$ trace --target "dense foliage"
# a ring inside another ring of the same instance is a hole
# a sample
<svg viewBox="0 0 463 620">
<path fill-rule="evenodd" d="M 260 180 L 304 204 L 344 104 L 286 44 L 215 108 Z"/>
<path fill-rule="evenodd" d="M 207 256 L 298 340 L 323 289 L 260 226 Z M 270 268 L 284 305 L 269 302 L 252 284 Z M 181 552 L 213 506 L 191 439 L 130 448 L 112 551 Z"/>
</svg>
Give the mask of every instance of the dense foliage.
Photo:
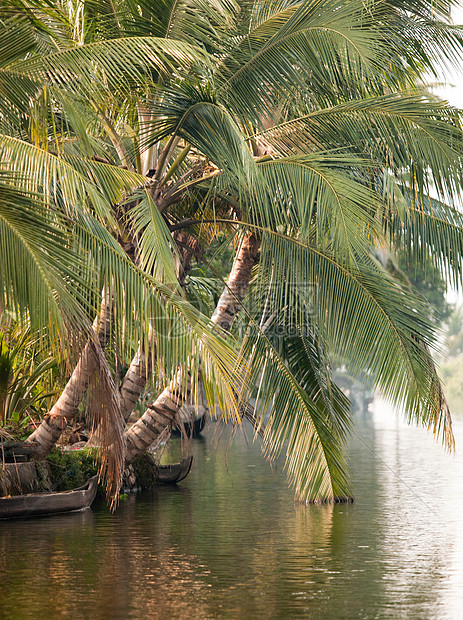
<svg viewBox="0 0 463 620">
<path fill-rule="evenodd" d="M 401 251 L 420 264 L 426 261 L 459 286 L 462 278 L 463 216 L 456 207 L 461 194 L 463 133 L 460 112 L 426 92 L 421 78 L 461 59 L 462 31 L 448 24 L 451 2 L 330 0 L 142 0 L 138 2 L 94 0 L 6 0 L 0 10 L 0 304 L 33 329 L 46 329 L 50 345 L 75 360 L 88 337 L 104 291 L 112 306 L 112 348 L 117 358 L 115 378 L 101 350 L 96 352 L 100 390 L 94 390 L 97 416 L 113 415 L 108 449 L 124 451 L 115 395 L 120 365 L 128 366 L 138 347 L 153 358 L 153 385 L 160 391 L 181 368 L 192 377 L 192 395 L 197 395 L 200 374 L 211 411 L 218 407 L 225 418 L 238 423 L 252 401 L 251 417 L 270 457 L 285 450 L 287 472 L 299 498 L 312 500 L 348 494 L 342 447 L 350 422 L 349 402 L 331 379 L 331 357 L 343 360 L 351 373 L 368 373 L 387 398 L 404 405 L 409 419 L 433 428 L 450 447 L 453 443 L 449 413 L 429 350 L 435 345 L 435 325 L 424 300 L 383 266 L 378 254 Z M 256 255 L 244 288 L 251 284 L 246 299 L 236 304 L 233 318 L 243 308 L 230 333 L 210 322 L 219 284 L 227 279 L 228 260 L 220 261 L 211 249 L 237 256 L 251 237 Z"/>
</svg>

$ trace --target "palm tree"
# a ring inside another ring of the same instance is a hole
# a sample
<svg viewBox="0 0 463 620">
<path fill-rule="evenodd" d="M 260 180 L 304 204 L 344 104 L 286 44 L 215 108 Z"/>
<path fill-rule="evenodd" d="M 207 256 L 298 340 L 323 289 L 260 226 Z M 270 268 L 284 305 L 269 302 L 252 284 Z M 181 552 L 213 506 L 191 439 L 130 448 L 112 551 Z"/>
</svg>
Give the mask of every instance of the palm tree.
<svg viewBox="0 0 463 620">
<path fill-rule="evenodd" d="M 190 389 L 196 396 L 199 363 L 211 409 L 217 396 L 223 413 L 239 421 L 241 410 L 261 430 L 268 455 L 286 449 L 288 474 L 301 499 L 331 498 L 348 494 L 341 448 L 348 426 L 348 403 L 331 380 L 330 356 L 340 356 L 354 372 L 370 372 L 373 382 L 395 402 L 405 401 L 409 417 L 442 431 L 448 445 L 453 444 L 448 412 L 429 351 L 435 335 L 422 305 L 387 274 L 375 257 L 379 246 L 406 247 L 410 252 L 432 253 L 436 263 L 460 280 L 461 221 L 458 212 L 448 204 L 460 194 L 461 127 L 459 114 L 419 89 L 421 75 L 443 61 L 454 61 L 461 49 L 460 31 L 445 24 L 449 4 L 408 3 L 318 2 L 214 2 L 209 5 L 188 0 L 178 2 L 126 4 L 69 3 L 41 9 L 47 20 L 19 1 L 20 14 L 4 11 L 5 33 L 20 28 L 16 46 L 7 39 L 3 80 L 8 86 L 20 75 L 21 84 L 0 111 L 6 128 L 0 139 L 4 159 L 21 175 L 20 192 L 45 192 L 53 217 L 61 213 L 70 244 L 92 266 L 81 305 L 87 318 L 86 337 L 94 343 L 89 317 L 96 315 L 102 289 L 111 301 L 115 333 L 125 359 L 140 340 L 130 375 L 141 388 L 146 371 L 140 360 L 152 356 L 154 373 L 167 388 L 126 436 L 131 459 L 170 425 Z M 180 295 L 174 257 L 182 249 L 179 230 L 205 247 L 218 232 L 245 239 L 212 323 L 223 323 L 223 329 L 213 327 Z M 98 344 L 88 346 L 94 361 L 80 363 L 78 398 L 70 401 L 72 411 L 87 386 L 89 369 L 106 366 Z M 179 339 L 171 339 L 160 316 L 167 304 L 169 323 L 180 322 L 188 328 Z M 230 346 L 236 336 L 246 373 L 239 372 Z M 434 209 L 429 197 L 435 186 L 445 200 Z M 241 307 L 246 310 L 229 338 L 226 334 Z M 283 327 L 292 336 L 282 341 L 276 328 Z M 244 300 L 253 273 L 252 296 Z M 255 267 L 239 273 L 239 263 Z M 252 396 L 256 400 L 251 414 L 247 403 Z M 148 438 L 136 439 L 147 428 Z M 231 384 L 232 367 L 238 375 Z"/>
<path fill-rule="evenodd" d="M 72 124 L 78 121 L 72 113 L 89 84 L 88 75 L 95 72 L 89 63 L 100 57 L 106 46 L 74 49 L 59 29 L 51 33 L 46 21 L 40 21 L 20 4 L 19 14 L 10 7 L 2 7 L 2 59 L 6 63 L 1 75 L 10 97 L 2 101 L 1 159 L 5 172 L 1 190 L 0 236 L 2 245 L 2 304 L 15 311 L 22 321 L 30 321 L 33 328 L 48 326 L 48 335 L 56 350 L 73 343 L 70 353 L 87 342 L 67 388 L 32 439 L 43 455 L 59 435 L 69 410 L 73 411 L 87 386 L 93 387 L 96 414 L 105 446 L 109 449 L 108 478 L 114 481 L 112 496 L 120 483 L 124 460 L 119 403 L 104 355 L 92 329 L 90 317 L 97 315 L 101 290 L 117 311 L 111 330 L 128 349 L 133 340 L 146 340 L 154 328 L 158 363 L 168 374 L 200 353 L 205 372 L 203 380 L 213 379 L 215 396 L 226 409 L 233 409 L 236 398 L 229 380 L 216 381 L 215 377 L 223 372 L 229 377 L 236 363 L 233 345 L 208 329 L 208 320 L 183 300 L 174 280 L 167 275 L 173 260 L 168 240 L 153 252 L 156 268 L 145 272 L 132 263 L 116 239 L 124 236 L 124 227 L 114 217 L 113 206 L 136 188 L 143 193 L 144 176 L 113 165 L 94 153 L 104 152 L 104 143 L 86 136 L 93 149 L 91 158 L 76 142 L 80 142 Z M 146 70 L 145 54 L 151 50 L 157 57 L 148 63 L 150 70 L 165 59 L 154 39 L 132 53 Z M 171 343 L 168 336 L 170 324 L 180 323 L 184 330 L 181 342 Z M 182 46 L 167 43 L 167 55 L 184 57 Z M 94 325 L 107 324 L 108 303 Z M 20 76 L 24 88 L 10 88 Z M 115 47 L 109 42 L 106 52 L 111 57 Z M 69 78 L 68 88 L 63 86 L 63 75 Z M 58 10 L 50 17 L 63 16 Z M 47 138 L 51 126 L 52 139 Z"/>
<path fill-rule="evenodd" d="M 196 227 L 221 215 L 223 223 L 253 229 L 262 243 L 258 282 L 267 293 L 267 317 L 262 315 L 265 303 L 259 304 L 249 330 L 271 317 L 300 334 L 289 351 L 276 358 L 275 343 L 264 334 L 248 334 L 242 347 L 260 381 L 258 427 L 267 408 L 272 407 L 264 438 L 270 450 L 277 450 L 290 438 L 288 462 L 299 493 L 330 496 L 344 485 L 328 474 L 340 471 L 338 451 L 327 456 L 326 444 L 345 434 L 347 417 L 342 397 L 335 390 L 326 368 L 326 351 L 339 355 L 356 372 L 370 371 L 373 381 L 397 403 L 405 399 L 410 417 L 440 430 L 451 447 L 453 441 L 447 408 L 428 348 L 433 342 L 432 329 L 420 304 L 386 274 L 375 258 L 376 247 L 406 244 L 409 251 L 423 250 L 420 231 L 411 239 L 409 226 L 427 227 L 422 211 L 434 184 L 449 198 L 458 196 L 460 115 L 419 90 L 418 36 L 427 42 L 422 62 L 428 69 L 438 60 L 432 46 L 441 35 L 455 48 L 461 48 L 460 33 L 437 22 L 422 23 L 432 10 L 423 4 L 416 8 L 416 23 L 406 13 L 409 5 L 369 8 L 368 17 L 358 4 L 318 3 L 286 3 L 284 9 L 271 3 L 243 5 L 235 21 L 236 32 L 220 41 L 206 80 L 194 88 L 187 81 L 162 88 L 151 109 L 152 141 L 182 138 L 214 165 L 188 184 L 189 168 L 180 178 L 190 190 L 204 186 L 202 195 L 213 196 L 195 216 L 176 221 L 172 227 Z M 132 455 L 145 448 L 171 422 L 182 401 L 169 396 L 176 387 L 175 381 L 126 434 Z M 165 211 L 170 197 L 181 198 L 174 182 L 165 199 L 156 196 Z M 224 213 L 214 203 L 218 197 L 230 206 L 230 194 L 237 208 Z M 306 313 L 307 297 L 294 292 L 310 283 L 310 313 Z M 301 394 L 301 372 L 296 368 L 308 351 L 304 374 L 305 388 Z M 307 455 L 316 455 L 313 468 L 301 483 L 301 471 L 307 472 Z M 289 373 L 288 366 L 293 372 L 284 387 L 274 376 Z M 328 442 L 314 445 L 322 432 L 333 433 Z M 388 42 L 384 35 L 397 27 L 396 38 Z M 294 287 L 276 287 L 271 284 L 292 281 Z M 313 406 L 316 393 L 323 395 L 318 409 Z M 437 255 L 446 265 L 446 247 Z M 427 252 L 439 246 L 436 237 Z M 261 375 L 268 362 L 268 378 Z M 283 396 L 271 402 L 276 392 Z M 301 448 L 300 437 L 308 440 Z"/>
</svg>

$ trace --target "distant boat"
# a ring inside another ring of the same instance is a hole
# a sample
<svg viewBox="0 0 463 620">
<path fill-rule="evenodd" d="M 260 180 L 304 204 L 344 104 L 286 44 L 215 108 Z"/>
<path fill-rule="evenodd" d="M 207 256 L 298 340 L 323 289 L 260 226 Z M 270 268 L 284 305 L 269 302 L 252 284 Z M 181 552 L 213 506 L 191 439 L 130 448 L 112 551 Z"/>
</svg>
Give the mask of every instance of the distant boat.
<svg viewBox="0 0 463 620">
<path fill-rule="evenodd" d="M 187 437 L 198 437 L 201 433 L 205 426 L 207 409 L 203 406 L 199 406 L 198 410 L 191 406 L 185 405 L 179 412 L 179 420 Z M 174 426 L 172 430 L 174 435 L 181 435 L 182 431 L 178 426 Z"/>
<path fill-rule="evenodd" d="M 82 486 L 73 490 L 60 492 L 55 492 L 33 493 L 7 497 L 0 497 L 0 519 L 14 518 L 53 514 L 82 510 L 90 507 L 95 498 L 98 485 L 98 476 L 93 476 Z"/>
<path fill-rule="evenodd" d="M 158 468 L 158 482 L 166 484 L 174 484 L 184 479 L 189 473 L 191 469 L 193 461 L 193 456 L 190 456 L 183 459 L 178 463 L 167 465 L 160 465 Z"/>
</svg>

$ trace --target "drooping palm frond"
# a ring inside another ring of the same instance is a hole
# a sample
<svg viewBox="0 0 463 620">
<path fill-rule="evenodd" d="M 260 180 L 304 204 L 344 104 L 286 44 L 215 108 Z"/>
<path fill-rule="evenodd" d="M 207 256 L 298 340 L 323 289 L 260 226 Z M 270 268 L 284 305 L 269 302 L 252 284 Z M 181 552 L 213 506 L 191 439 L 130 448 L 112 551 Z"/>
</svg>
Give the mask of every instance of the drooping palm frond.
<svg viewBox="0 0 463 620">
<path fill-rule="evenodd" d="M 123 357 L 131 352 L 131 342 L 142 341 L 148 353 L 149 346 L 156 351 L 157 375 L 160 381 L 166 383 L 176 374 L 179 368 L 190 369 L 194 381 L 193 390 L 197 394 L 197 368 L 200 360 L 204 384 L 211 398 L 209 404 L 213 409 L 216 399 L 222 409 L 236 415 L 236 382 L 240 381 L 240 372 L 237 368 L 236 346 L 230 338 L 226 339 L 214 330 L 209 318 L 201 313 L 185 299 L 172 290 L 172 284 L 162 284 L 133 264 L 113 237 L 96 219 L 82 213 L 76 222 L 74 232 L 78 247 L 91 258 L 91 268 L 95 278 L 94 285 L 99 290 L 107 286 L 115 308 L 115 328 L 120 344 L 120 352 Z"/>
<path fill-rule="evenodd" d="M 405 291 L 377 264 L 363 259 L 354 267 L 348 267 L 329 253 L 312 246 L 267 230 L 263 234 L 261 264 L 262 278 L 272 278 L 282 285 L 272 288 L 270 308 L 290 308 L 290 312 L 281 310 L 278 318 L 286 325 L 316 325 L 322 341 L 330 352 L 335 353 L 344 361 L 353 374 L 371 373 L 372 381 L 386 397 L 399 406 L 403 405 L 410 420 L 436 429 L 449 447 L 454 444 L 449 426 L 438 422 L 446 417 L 441 387 L 428 349 L 434 345 L 433 329 L 419 299 L 414 299 L 410 291 Z M 305 297 L 296 289 L 301 286 L 308 290 Z"/>
<path fill-rule="evenodd" d="M 375 8 L 378 16 L 377 27 L 395 50 L 398 57 L 402 58 L 403 67 L 398 66 L 396 70 L 402 73 L 404 79 L 404 67 L 406 72 L 418 79 L 418 83 L 422 82 L 423 68 L 426 73 L 436 76 L 448 72 L 449 67 L 457 67 L 461 61 L 462 39 L 462 28 L 451 24 L 451 10 L 458 3 L 453 0 L 441 0 L 436 3 L 425 0 L 415 1 L 411 4 L 405 0 L 395 0 L 391 2 L 378 4 Z"/>
<path fill-rule="evenodd" d="M 93 359 L 93 366 L 96 370 L 89 379 L 87 409 L 86 416 L 91 434 L 98 429 L 99 445 L 96 451 L 99 462 L 99 478 L 106 481 L 106 497 L 112 509 L 117 506 L 125 465 L 125 456 L 124 427 L 120 409 L 120 403 L 114 381 L 104 354 L 98 342 L 90 339 L 87 345 L 91 347 L 91 355 Z"/>
<path fill-rule="evenodd" d="M 175 259 L 178 255 L 169 230 L 165 221 L 160 213 L 149 192 L 146 190 L 141 200 L 137 201 L 129 211 L 127 217 L 132 234 L 138 238 L 138 264 L 143 271 L 151 275 L 156 280 L 171 286 L 178 291 Z"/>
<path fill-rule="evenodd" d="M 18 175 L 18 181 L 25 190 L 37 193 L 43 193 L 45 201 L 58 201 L 71 215 L 75 208 L 87 208 L 96 212 L 99 216 L 110 224 L 113 220 L 112 205 L 125 197 L 125 192 L 130 192 L 135 187 L 145 184 L 145 178 L 133 172 L 99 162 L 73 157 L 60 157 L 22 140 L 6 135 L 0 135 L 0 157 L 6 170 L 14 170 Z"/>
<path fill-rule="evenodd" d="M 0 182 L 0 270 L 2 303 L 4 307 L 14 308 L 19 316 L 30 318 L 33 329 L 39 329 L 48 326 L 49 333 L 56 342 L 66 331 L 66 327 L 76 327 L 76 322 L 85 325 L 85 316 L 89 312 L 88 299 L 80 290 L 88 283 L 88 271 L 85 263 L 79 255 L 70 250 L 67 230 L 52 212 L 35 196 L 18 191 L 11 183 L 12 179 L 11 175 L 3 173 Z"/>
<path fill-rule="evenodd" d="M 22 59 L 35 48 L 36 42 L 32 29 L 25 19 L 10 17 L 0 21 L 0 116 L 14 124 L 18 124 L 18 118 L 25 114 L 29 106 L 30 98 L 33 98 L 40 87 L 40 83 L 34 80 L 29 76 L 23 76 L 7 68 L 9 64 Z"/>
<path fill-rule="evenodd" d="M 256 203 L 255 212 L 250 214 L 251 221 L 257 225 L 261 223 L 274 229 L 279 226 L 291 227 L 306 239 L 311 238 L 321 248 L 330 248 L 337 256 L 352 257 L 369 251 L 372 241 L 382 237 L 381 211 L 384 207 L 380 197 L 362 183 L 362 177 L 355 178 L 355 171 L 368 173 L 372 166 L 367 161 L 343 154 L 318 152 L 312 155 L 286 157 L 260 162 L 258 168 L 265 181 L 262 185 L 265 195 L 257 186 L 254 192 Z"/>
<path fill-rule="evenodd" d="M 278 354 L 265 335 L 254 325 L 249 328 L 243 343 L 241 352 L 250 370 L 251 381 L 240 395 L 246 404 L 251 397 L 253 403 L 255 428 L 265 427 L 262 436 L 265 450 L 270 458 L 276 458 L 284 449 L 286 472 L 299 500 L 311 502 L 318 501 L 333 501 L 339 498 L 346 498 L 349 494 L 344 461 L 338 429 L 330 425 L 326 407 L 312 397 L 317 384 L 315 375 L 305 377 L 307 381 L 302 387 L 299 378 Z"/>
<path fill-rule="evenodd" d="M 326 412 L 325 424 L 329 425 L 340 441 L 344 442 L 348 435 L 352 425 L 350 401 L 336 384 L 331 375 L 331 365 L 324 347 L 319 341 L 313 331 L 311 332 L 304 327 L 305 334 L 298 334 L 279 339 L 278 343 L 282 349 L 280 353 L 292 370 L 300 385 L 307 393 L 310 399 L 320 408 Z"/>
<path fill-rule="evenodd" d="M 413 191 L 421 195 L 430 193 L 432 182 L 444 196 L 458 196 L 460 191 L 459 182 L 461 163 L 462 128 L 459 111 L 425 95 L 400 93 L 340 104 L 332 108 L 311 113 L 260 133 L 258 137 L 265 137 L 279 153 L 286 155 L 304 153 L 308 144 L 323 149 L 336 147 L 352 149 L 352 144 L 358 154 L 394 171 L 398 178 L 409 183 Z"/>
<path fill-rule="evenodd" d="M 410 211 L 407 218 L 395 218 L 391 220 L 390 232 L 392 241 L 400 247 L 405 247 L 407 251 L 419 260 L 430 260 L 432 264 L 439 268 L 456 289 L 462 286 L 463 274 L 463 215 L 458 209 L 433 198 L 422 199 L 418 204 L 407 190 L 403 189 L 404 198 Z"/>
</svg>

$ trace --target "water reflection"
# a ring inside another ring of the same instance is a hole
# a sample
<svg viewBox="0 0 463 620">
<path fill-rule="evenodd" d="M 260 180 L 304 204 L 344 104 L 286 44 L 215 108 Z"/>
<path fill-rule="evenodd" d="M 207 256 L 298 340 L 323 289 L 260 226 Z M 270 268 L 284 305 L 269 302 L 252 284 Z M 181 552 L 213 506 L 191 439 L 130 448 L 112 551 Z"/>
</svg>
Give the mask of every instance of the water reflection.
<svg viewBox="0 0 463 620">
<path fill-rule="evenodd" d="M 191 475 L 178 487 L 166 487 L 126 499 L 114 516 L 102 505 L 84 513 L 0 524 L 0 617 L 15 619 L 45 617 L 189 619 L 238 618 L 460 618 L 463 601 L 463 570 L 462 459 L 448 456 L 423 430 L 406 428 L 381 404 L 357 431 L 349 447 L 356 503 L 347 505 L 305 507 L 295 504 L 280 469 L 275 472 L 260 458 L 258 445 L 249 445 L 239 436 L 226 458 L 227 443 L 222 442 L 217 450 L 210 439 L 194 443 L 196 466 Z M 456 424 L 457 441 L 463 442 L 463 425 Z"/>
</svg>

